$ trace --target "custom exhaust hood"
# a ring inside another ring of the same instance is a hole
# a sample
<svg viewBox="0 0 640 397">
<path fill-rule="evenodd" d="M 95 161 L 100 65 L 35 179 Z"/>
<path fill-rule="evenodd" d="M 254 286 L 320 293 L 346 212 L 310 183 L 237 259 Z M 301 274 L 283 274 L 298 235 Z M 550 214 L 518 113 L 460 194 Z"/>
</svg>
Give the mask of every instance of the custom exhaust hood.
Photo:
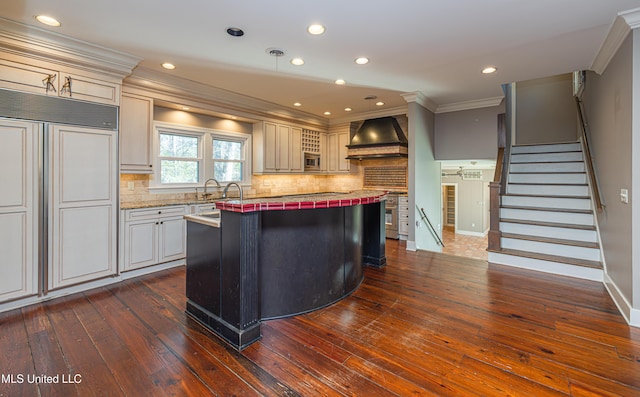
<svg viewBox="0 0 640 397">
<path fill-rule="evenodd" d="M 365 120 L 361 127 L 356 132 L 347 148 L 347 159 L 381 158 L 386 157 L 408 157 L 408 141 L 404 133 L 397 120 L 393 117 L 383 117 L 379 118 Z"/>
</svg>

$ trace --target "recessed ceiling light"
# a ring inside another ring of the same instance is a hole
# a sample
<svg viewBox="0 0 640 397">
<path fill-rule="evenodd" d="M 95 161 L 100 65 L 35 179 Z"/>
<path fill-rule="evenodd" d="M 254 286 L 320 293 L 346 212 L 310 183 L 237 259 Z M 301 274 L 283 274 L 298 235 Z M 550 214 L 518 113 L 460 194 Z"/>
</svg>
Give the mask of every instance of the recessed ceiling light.
<svg viewBox="0 0 640 397">
<path fill-rule="evenodd" d="M 190 108 L 186 106 L 182 106 L 181 109 L 185 111 L 191 110 L 190 109 Z"/>
<path fill-rule="evenodd" d="M 344 110 L 348 112 L 352 111 L 352 108 L 348 107 L 347 106 Z"/>
<path fill-rule="evenodd" d="M 345 85 L 346 83 L 346 81 L 342 79 L 337 79 L 336 81 L 335 79 L 335 84 L 340 85 Z"/>
<path fill-rule="evenodd" d="M 377 102 L 376 101 L 376 106 L 383 106 L 385 103 L 381 101 Z"/>
<path fill-rule="evenodd" d="M 302 106 L 303 105 L 299 102 L 295 102 L 293 105 L 293 106 L 298 107 Z"/>
<path fill-rule="evenodd" d="M 320 35 L 324 33 L 325 32 L 325 28 L 323 25 L 319 24 L 313 24 L 309 26 L 307 30 L 310 34 L 315 35 Z"/>
<path fill-rule="evenodd" d="M 236 37 L 240 37 L 244 35 L 244 31 L 242 29 L 235 27 L 230 27 L 225 31 L 231 36 Z"/>
<path fill-rule="evenodd" d="M 483 74 L 491 74 L 496 72 L 498 68 L 491 66 L 488 67 L 484 68 L 482 71 Z"/>
<path fill-rule="evenodd" d="M 304 65 L 305 62 L 304 61 L 302 58 L 294 58 L 290 60 L 291 64 L 296 65 L 294 66 L 299 66 Z"/>
<path fill-rule="evenodd" d="M 62 26 L 61 25 L 61 23 L 57 20 L 55 18 L 44 15 L 37 15 L 39 16 L 35 16 L 35 19 L 39 21 L 39 22 L 49 26 L 56 27 Z"/>
<path fill-rule="evenodd" d="M 173 70 L 177 67 L 175 65 L 171 63 L 166 62 L 161 64 L 162 67 L 168 70 Z"/>
<path fill-rule="evenodd" d="M 369 61 L 369 59 L 365 57 L 360 57 L 355 59 L 355 63 L 359 65 L 364 65 L 368 63 Z"/>
<path fill-rule="evenodd" d="M 324 115 L 328 115 L 326 116 L 331 115 L 331 112 L 327 111 L 326 111 L 325 110 Z"/>
</svg>

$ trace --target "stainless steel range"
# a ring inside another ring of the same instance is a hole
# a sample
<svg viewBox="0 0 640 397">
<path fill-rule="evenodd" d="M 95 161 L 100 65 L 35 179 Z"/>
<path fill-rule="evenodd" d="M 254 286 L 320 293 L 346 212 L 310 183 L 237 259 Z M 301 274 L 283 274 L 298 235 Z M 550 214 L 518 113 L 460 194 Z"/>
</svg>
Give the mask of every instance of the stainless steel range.
<svg viewBox="0 0 640 397">
<path fill-rule="evenodd" d="M 386 238 L 398 239 L 398 216 L 397 212 L 398 208 L 398 194 L 388 194 L 385 205 L 385 220 Z"/>
</svg>

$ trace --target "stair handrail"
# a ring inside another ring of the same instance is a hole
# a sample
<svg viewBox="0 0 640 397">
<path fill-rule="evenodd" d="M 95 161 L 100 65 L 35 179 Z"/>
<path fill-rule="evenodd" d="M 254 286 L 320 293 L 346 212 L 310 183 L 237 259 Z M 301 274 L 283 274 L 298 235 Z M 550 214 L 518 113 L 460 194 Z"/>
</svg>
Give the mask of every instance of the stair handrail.
<svg viewBox="0 0 640 397">
<path fill-rule="evenodd" d="M 445 246 L 442 240 L 433 226 L 429 219 L 424 210 L 424 208 L 420 208 L 416 203 L 416 208 L 417 208 L 422 220 L 425 221 L 433 235 L 436 242 L 444 248 Z"/>
<path fill-rule="evenodd" d="M 587 166 L 590 183 L 593 192 L 593 196 L 597 212 L 602 212 L 604 208 L 594 168 L 587 133 L 587 125 L 584 113 L 584 106 L 579 94 L 575 96 L 577 110 L 581 133 L 581 137 L 583 146 L 583 150 L 585 157 L 585 162 Z"/>
</svg>

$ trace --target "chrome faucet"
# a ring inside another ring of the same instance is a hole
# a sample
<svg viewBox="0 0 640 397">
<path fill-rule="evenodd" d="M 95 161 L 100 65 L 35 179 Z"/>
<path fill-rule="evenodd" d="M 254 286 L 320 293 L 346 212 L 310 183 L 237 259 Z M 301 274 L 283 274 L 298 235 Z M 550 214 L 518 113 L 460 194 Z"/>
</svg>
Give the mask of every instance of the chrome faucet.
<svg viewBox="0 0 640 397">
<path fill-rule="evenodd" d="M 217 188 L 220 188 L 221 186 L 219 182 L 214 178 L 210 178 L 205 182 L 204 187 L 203 197 L 204 199 L 208 198 L 211 194 L 212 193 L 207 193 L 207 187 L 210 181 L 211 183 L 211 181 L 215 182 Z"/>
<path fill-rule="evenodd" d="M 241 202 L 243 199 L 243 192 L 241 187 L 238 183 L 234 182 L 231 182 L 227 184 L 223 191 L 222 196 L 223 199 L 227 198 L 227 193 L 231 185 L 234 185 L 238 188 L 239 192 L 239 197 Z"/>
</svg>

